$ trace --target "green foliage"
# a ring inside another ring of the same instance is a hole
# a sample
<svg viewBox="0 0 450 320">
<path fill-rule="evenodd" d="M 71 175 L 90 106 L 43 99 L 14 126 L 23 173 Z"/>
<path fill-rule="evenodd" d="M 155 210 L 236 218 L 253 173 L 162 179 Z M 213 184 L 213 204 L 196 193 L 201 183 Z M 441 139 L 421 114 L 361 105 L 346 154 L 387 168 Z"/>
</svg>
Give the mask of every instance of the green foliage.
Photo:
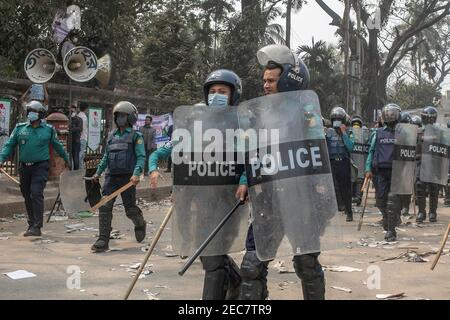
<svg viewBox="0 0 450 320">
<path fill-rule="evenodd" d="M 428 105 L 433 105 L 433 101 L 441 98 L 441 94 L 432 83 L 427 82 L 419 84 L 413 83 L 406 83 L 405 81 L 401 80 L 394 85 L 390 93 L 388 93 L 388 100 L 393 101 L 399 105 L 403 109 L 411 109 L 422 108 Z"/>
<path fill-rule="evenodd" d="M 311 81 L 310 88 L 318 94 L 321 106 L 323 116 L 328 116 L 332 108 L 338 105 L 344 105 L 345 97 L 345 79 L 343 74 L 340 70 L 338 51 L 336 47 L 323 41 L 313 42 L 311 46 L 307 45 L 300 46 L 297 50 L 297 53 L 301 54 L 302 58 L 309 69 Z"/>
</svg>

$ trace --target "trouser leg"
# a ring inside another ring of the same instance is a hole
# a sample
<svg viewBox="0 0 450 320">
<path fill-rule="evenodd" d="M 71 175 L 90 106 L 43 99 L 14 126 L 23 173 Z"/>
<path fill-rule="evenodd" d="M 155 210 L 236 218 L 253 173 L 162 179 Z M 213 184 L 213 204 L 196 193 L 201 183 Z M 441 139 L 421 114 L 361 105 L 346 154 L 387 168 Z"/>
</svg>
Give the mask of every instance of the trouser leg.
<svg viewBox="0 0 450 320">
<path fill-rule="evenodd" d="M 325 279 L 323 270 L 321 265 L 318 259 L 320 252 L 302 255 L 294 256 L 293 260 L 294 262 L 294 268 L 298 277 L 301 279 L 304 300 L 325 300 Z"/>
</svg>

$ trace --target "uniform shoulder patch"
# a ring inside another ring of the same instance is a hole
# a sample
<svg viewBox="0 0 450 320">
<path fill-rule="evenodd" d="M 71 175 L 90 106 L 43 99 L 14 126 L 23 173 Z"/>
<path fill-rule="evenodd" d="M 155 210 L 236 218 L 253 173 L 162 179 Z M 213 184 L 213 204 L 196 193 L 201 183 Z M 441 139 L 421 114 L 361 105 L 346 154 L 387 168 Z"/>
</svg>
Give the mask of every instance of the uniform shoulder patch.
<svg viewBox="0 0 450 320">
<path fill-rule="evenodd" d="M 17 127 L 26 125 L 29 123 L 27 122 L 22 122 L 20 123 L 19 123 L 16 125 Z"/>
<path fill-rule="evenodd" d="M 138 137 L 136 141 L 137 144 L 143 144 L 143 139 L 140 137 Z"/>
</svg>

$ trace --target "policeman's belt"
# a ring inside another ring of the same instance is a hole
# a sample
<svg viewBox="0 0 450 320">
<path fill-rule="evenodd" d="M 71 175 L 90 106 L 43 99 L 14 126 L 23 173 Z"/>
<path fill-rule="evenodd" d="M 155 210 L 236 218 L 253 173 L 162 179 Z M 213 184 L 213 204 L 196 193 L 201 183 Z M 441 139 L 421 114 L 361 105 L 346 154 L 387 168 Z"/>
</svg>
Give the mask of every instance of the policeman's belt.
<svg viewBox="0 0 450 320">
<path fill-rule="evenodd" d="M 50 160 L 43 160 L 45 161 L 31 162 L 21 162 L 20 161 L 21 165 L 28 166 L 26 167 L 31 166 L 43 163 L 48 161 Z"/>
</svg>

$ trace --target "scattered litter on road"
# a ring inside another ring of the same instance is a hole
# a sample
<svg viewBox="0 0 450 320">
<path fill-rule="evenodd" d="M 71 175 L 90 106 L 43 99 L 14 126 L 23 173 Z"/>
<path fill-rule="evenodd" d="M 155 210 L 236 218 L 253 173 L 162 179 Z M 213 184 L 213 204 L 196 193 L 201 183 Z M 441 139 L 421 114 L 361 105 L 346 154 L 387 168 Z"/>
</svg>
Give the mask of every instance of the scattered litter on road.
<svg viewBox="0 0 450 320">
<path fill-rule="evenodd" d="M 23 279 L 27 278 L 36 277 L 36 275 L 32 273 L 25 270 L 19 270 L 15 271 L 7 273 L 2 273 L 5 275 L 9 277 L 10 279 L 15 280 Z"/>
<path fill-rule="evenodd" d="M 289 285 L 290 284 L 286 281 L 282 281 L 284 282 L 278 283 L 278 289 L 281 290 L 285 290 Z"/>
<path fill-rule="evenodd" d="M 0 240 L 7 240 L 10 238 L 8 237 L 0 237 Z"/>
<path fill-rule="evenodd" d="M 339 291 L 343 291 L 348 293 L 352 293 L 352 290 L 348 288 L 342 287 L 331 286 L 329 287 Z"/>
<path fill-rule="evenodd" d="M 98 229 L 91 227 L 86 227 L 84 223 L 79 223 L 75 224 L 65 225 L 66 231 L 66 233 L 70 233 L 78 231 L 89 231 L 98 232 Z"/>
<path fill-rule="evenodd" d="M 165 257 L 177 257 L 178 255 L 179 254 L 165 252 Z"/>
<path fill-rule="evenodd" d="M 76 219 L 77 218 L 88 218 L 94 216 L 92 215 L 94 214 L 89 211 L 82 211 L 75 214 Z"/>
<path fill-rule="evenodd" d="M 396 256 L 382 259 L 381 261 L 387 261 L 399 259 L 406 259 L 403 261 L 408 262 L 428 262 L 429 260 L 423 258 L 429 255 L 434 254 L 437 252 L 435 251 L 428 251 L 420 254 L 416 252 L 411 250 L 407 250 L 407 251 L 400 254 Z M 370 263 L 374 263 L 379 261 L 381 260 L 372 260 L 374 261 L 370 261 Z"/>
<path fill-rule="evenodd" d="M 434 233 L 423 233 L 423 236 L 440 236 L 440 234 Z"/>
<path fill-rule="evenodd" d="M 120 231 L 118 230 L 115 230 L 111 231 L 110 235 L 110 239 L 121 239 L 125 236 L 124 234 L 120 234 Z"/>
<path fill-rule="evenodd" d="M 414 241 L 414 238 L 412 237 L 403 237 L 398 240 L 409 241 Z"/>
<path fill-rule="evenodd" d="M 86 290 L 84 289 L 80 289 L 80 292 L 86 292 Z"/>
<path fill-rule="evenodd" d="M 0 222 L 8 223 L 12 223 L 13 221 L 8 219 L 2 218 L 0 218 Z"/>
<path fill-rule="evenodd" d="M 292 268 L 287 268 L 285 265 L 285 261 L 281 260 L 278 260 L 273 266 L 273 268 L 278 270 L 278 273 L 282 274 L 285 273 L 295 273 L 295 270 Z"/>
<path fill-rule="evenodd" d="M 15 220 L 26 220 L 27 216 L 26 218 L 26 214 L 14 214 L 13 217 Z"/>
<path fill-rule="evenodd" d="M 65 228 L 69 230 L 66 230 L 67 233 L 76 232 L 74 231 L 79 231 L 86 226 L 85 225 L 84 223 L 77 223 L 79 224 L 75 224 L 65 225 Z"/>
<path fill-rule="evenodd" d="M 377 241 L 375 237 L 369 237 L 365 238 L 360 238 L 360 239 L 357 243 L 358 245 L 363 247 L 378 248 L 386 246 L 390 246 L 389 247 L 387 247 L 391 249 L 395 247 L 391 247 L 399 242 L 389 242 L 382 240 L 384 241 Z"/>
<path fill-rule="evenodd" d="M 35 242 L 37 244 L 49 244 L 57 242 L 56 240 L 44 239 L 36 239 L 32 241 Z"/>
<path fill-rule="evenodd" d="M 156 297 L 161 293 L 156 292 L 156 293 L 151 292 L 147 289 L 143 289 L 144 294 L 146 294 L 149 301 L 150 300 L 158 300 L 160 299 Z"/>
<path fill-rule="evenodd" d="M 361 272 L 364 270 L 360 269 L 346 266 L 323 266 L 323 270 L 327 271 L 336 272 Z"/>
<path fill-rule="evenodd" d="M 152 272 L 153 274 L 153 271 L 149 269 L 144 269 L 146 270 L 143 270 L 141 274 L 140 274 L 138 279 L 142 279 L 146 278 L 146 276 L 151 274 Z"/>
<path fill-rule="evenodd" d="M 405 297 L 405 293 L 399 293 L 395 294 L 378 294 L 376 295 L 376 299 L 400 299 L 404 297 Z"/>
<path fill-rule="evenodd" d="M 153 287 L 158 288 L 170 289 L 168 286 L 164 285 L 156 285 Z"/>
<path fill-rule="evenodd" d="M 52 216 L 50 220 L 51 222 L 56 221 L 54 222 L 59 221 L 65 221 L 69 219 L 69 217 L 67 216 Z"/>
<path fill-rule="evenodd" d="M 120 251 L 124 251 L 127 249 L 121 248 L 116 248 L 110 247 L 109 249 L 104 252 L 111 252 Z"/>
<path fill-rule="evenodd" d="M 365 225 L 372 227 L 381 227 L 381 224 L 376 222 L 375 223 L 371 222 L 369 223 L 365 223 Z"/>
</svg>

